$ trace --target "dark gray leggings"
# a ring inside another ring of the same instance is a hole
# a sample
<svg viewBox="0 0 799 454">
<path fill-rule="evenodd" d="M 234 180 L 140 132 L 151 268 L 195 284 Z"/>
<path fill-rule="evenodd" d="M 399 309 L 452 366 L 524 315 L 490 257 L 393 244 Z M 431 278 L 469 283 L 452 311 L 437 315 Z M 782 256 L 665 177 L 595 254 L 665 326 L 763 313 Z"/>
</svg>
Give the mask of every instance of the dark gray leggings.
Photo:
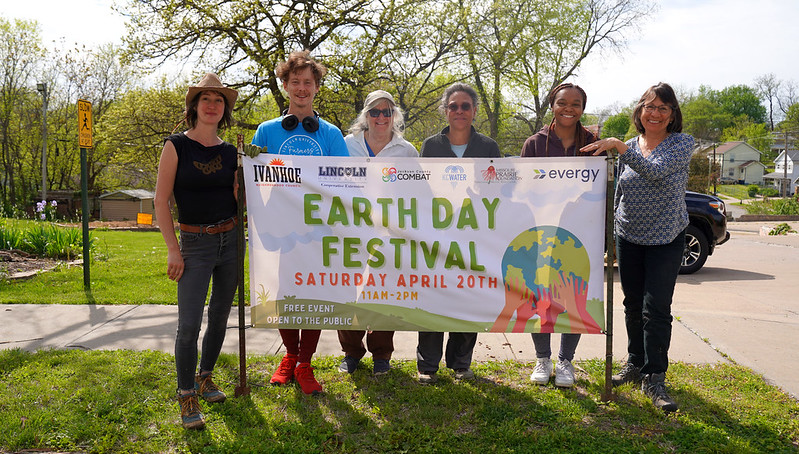
<svg viewBox="0 0 799 454">
<path fill-rule="evenodd" d="M 175 349 L 178 389 L 193 389 L 198 353 L 197 344 L 201 328 L 208 288 L 211 282 L 211 294 L 208 304 L 208 319 L 207 328 L 203 339 L 200 369 L 204 371 L 213 371 L 224 341 L 228 318 L 237 284 L 237 254 L 236 229 L 227 232 L 216 234 L 198 234 L 180 231 L 180 245 L 185 267 L 184 272 L 178 283 L 178 322 Z"/>
<path fill-rule="evenodd" d="M 581 334 L 563 333 L 561 336 L 561 341 L 560 350 L 558 356 L 558 360 L 567 360 L 572 361 L 581 336 Z M 551 333 L 532 333 L 532 337 L 536 352 L 536 358 L 550 358 L 552 354 L 551 349 Z"/>
</svg>

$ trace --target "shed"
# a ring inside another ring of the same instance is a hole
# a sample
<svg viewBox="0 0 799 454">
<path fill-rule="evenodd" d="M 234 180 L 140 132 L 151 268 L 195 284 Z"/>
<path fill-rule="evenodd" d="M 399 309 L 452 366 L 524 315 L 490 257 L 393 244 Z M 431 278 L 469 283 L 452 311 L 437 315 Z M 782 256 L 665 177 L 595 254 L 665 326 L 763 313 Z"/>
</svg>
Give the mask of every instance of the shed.
<svg viewBox="0 0 799 454">
<path fill-rule="evenodd" d="M 126 190 L 119 190 L 106 193 L 100 196 L 100 219 L 121 221 L 128 220 L 136 220 L 138 213 L 154 214 L 154 192 L 140 189 L 130 189 Z"/>
</svg>

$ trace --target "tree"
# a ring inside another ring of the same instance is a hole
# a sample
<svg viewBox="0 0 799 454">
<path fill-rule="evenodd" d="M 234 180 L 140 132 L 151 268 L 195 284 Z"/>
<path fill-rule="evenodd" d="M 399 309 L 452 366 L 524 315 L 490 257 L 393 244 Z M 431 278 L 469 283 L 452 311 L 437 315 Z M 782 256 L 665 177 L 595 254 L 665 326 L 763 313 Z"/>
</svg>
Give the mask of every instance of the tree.
<svg viewBox="0 0 799 454">
<path fill-rule="evenodd" d="M 621 140 L 624 140 L 629 130 L 633 126 L 629 113 L 622 112 L 608 118 L 604 123 L 601 133 L 601 138 L 615 137 Z"/>
<path fill-rule="evenodd" d="M 742 115 L 735 119 L 733 126 L 724 129 L 721 136 L 721 142 L 734 141 L 744 141 L 761 152 L 761 161 L 765 164 L 771 164 L 776 156 L 771 150 L 771 146 L 773 142 L 773 137 L 765 123 L 754 123 L 746 116 Z"/>
<path fill-rule="evenodd" d="M 716 141 L 720 139 L 723 129 L 732 125 L 733 120 L 731 115 L 723 111 L 721 107 L 711 99 L 710 89 L 705 86 L 701 86 L 697 95 L 694 95 L 682 103 L 680 108 L 683 116 L 683 128 L 684 132 L 691 134 L 698 139 L 703 139 L 711 141 Z"/>
<path fill-rule="evenodd" d="M 157 65 L 169 59 L 196 60 L 196 65 L 212 69 L 219 73 L 227 73 L 226 82 L 234 88 L 240 89 L 240 100 L 244 104 L 268 91 L 281 111 L 287 107 L 287 101 L 275 76 L 275 67 L 292 51 L 306 49 L 316 53 L 338 33 L 352 33 L 372 27 L 376 18 L 380 17 L 381 4 L 367 0 L 327 0 L 308 2 L 297 0 L 246 0 L 235 2 L 218 2 L 211 0 L 199 0 L 188 2 L 177 0 L 129 0 L 117 10 L 131 18 L 125 42 L 128 46 L 128 59 L 154 59 Z M 247 125 L 255 129 L 257 124 Z"/>
<path fill-rule="evenodd" d="M 20 201 L 27 203 L 33 200 L 37 187 L 35 175 L 40 175 L 41 167 L 36 164 L 41 155 L 40 117 L 41 103 L 36 92 L 32 89 L 33 77 L 37 68 L 37 63 L 44 54 L 40 43 L 39 29 L 36 22 L 18 20 L 10 21 L 0 18 L 0 164 L 3 170 L 3 176 L 0 182 L 0 200 L 4 208 L 15 205 Z"/>
<path fill-rule="evenodd" d="M 755 79 L 755 89 L 760 97 L 766 101 L 768 106 L 768 119 L 769 129 L 773 131 L 774 129 L 774 105 L 777 99 L 781 83 L 772 72 L 761 76 Z"/>
<path fill-rule="evenodd" d="M 727 87 L 718 92 L 710 91 L 710 99 L 719 105 L 724 112 L 735 118 L 741 115 L 745 115 L 755 123 L 766 123 L 766 108 L 762 106 L 760 98 L 755 90 L 745 85 L 736 85 Z"/>
<path fill-rule="evenodd" d="M 540 22 L 537 26 L 552 31 L 554 35 L 542 34 L 540 45 L 528 48 L 519 69 L 513 77 L 520 90 L 528 95 L 521 98 L 521 109 L 532 114 L 526 118 L 533 133 L 542 127 L 544 118 L 550 107 L 547 100 L 548 93 L 555 87 L 576 73 L 584 59 L 592 52 L 605 51 L 619 52 L 626 47 L 626 35 L 638 30 L 644 20 L 654 12 L 655 7 L 652 3 L 642 0 L 588 0 L 584 2 L 579 2 L 570 7 L 564 3 L 540 2 L 549 4 L 558 14 L 550 20 Z"/>
</svg>

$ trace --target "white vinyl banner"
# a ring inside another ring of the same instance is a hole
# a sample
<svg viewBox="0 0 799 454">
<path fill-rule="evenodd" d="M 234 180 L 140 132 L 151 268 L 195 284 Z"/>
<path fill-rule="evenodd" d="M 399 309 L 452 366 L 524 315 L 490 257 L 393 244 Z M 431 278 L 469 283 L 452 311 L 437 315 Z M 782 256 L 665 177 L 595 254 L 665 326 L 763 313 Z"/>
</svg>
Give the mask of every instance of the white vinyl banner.
<svg viewBox="0 0 799 454">
<path fill-rule="evenodd" d="M 263 153 L 256 158 L 243 158 L 249 231 L 251 316 L 254 327 L 332 329 L 479 332 L 549 332 L 600 333 L 604 328 L 604 244 L 607 165 L 604 157 L 541 158 L 537 159 L 344 158 L 273 155 Z"/>
</svg>

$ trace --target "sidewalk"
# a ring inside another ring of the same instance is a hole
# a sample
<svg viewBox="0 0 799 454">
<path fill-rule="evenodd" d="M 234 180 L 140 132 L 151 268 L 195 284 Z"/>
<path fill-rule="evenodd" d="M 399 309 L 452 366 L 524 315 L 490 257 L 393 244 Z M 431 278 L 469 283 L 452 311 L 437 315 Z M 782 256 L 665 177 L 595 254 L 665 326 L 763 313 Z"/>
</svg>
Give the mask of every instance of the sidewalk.
<svg viewBox="0 0 799 454">
<path fill-rule="evenodd" d="M 138 350 L 157 350 L 173 353 L 178 310 L 175 306 L 147 305 L 98 306 L 92 305 L 27 305 L 1 304 L 2 322 L 0 329 L 0 349 L 20 348 L 29 351 L 52 348 L 58 349 L 107 350 L 125 349 Z M 477 362 L 504 360 L 535 361 L 535 355 L 530 334 L 480 333 L 473 360 Z M 693 363 L 712 363 L 727 361 L 686 326 L 674 320 L 671 360 Z M 277 329 L 245 329 L 247 354 L 284 354 L 284 350 Z M 617 283 L 614 291 L 618 302 L 614 308 L 613 358 L 621 361 L 626 355 L 626 340 L 621 303 L 621 290 Z M 577 351 L 576 360 L 606 357 L 606 335 L 583 335 Z M 416 360 L 417 332 L 397 332 L 394 339 L 395 345 L 394 359 Z M 323 331 L 319 344 L 317 355 L 342 355 L 335 331 Z M 238 353 L 238 308 L 234 307 L 230 317 L 229 329 L 223 349 L 227 353 Z M 559 335 L 553 335 L 553 357 L 559 348 Z M 250 321 L 247 307 L 246 324 Z"/>
</svg>

